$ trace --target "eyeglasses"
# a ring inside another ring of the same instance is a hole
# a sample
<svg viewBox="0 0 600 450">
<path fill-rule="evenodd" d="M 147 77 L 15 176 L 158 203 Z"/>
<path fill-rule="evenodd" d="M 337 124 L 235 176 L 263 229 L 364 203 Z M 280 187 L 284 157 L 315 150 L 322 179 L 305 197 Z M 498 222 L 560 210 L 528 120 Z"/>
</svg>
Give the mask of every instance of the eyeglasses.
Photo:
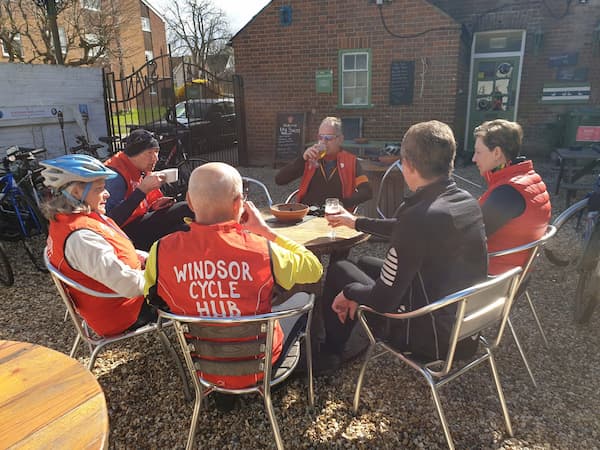
<svg viewBox="0 0 600 450">
<path fill-rule="evenodd" d="M 317 139 L 327 142 L 334 140 L 340 135 L 334 134 L 319 134 Z"/>
</svg>

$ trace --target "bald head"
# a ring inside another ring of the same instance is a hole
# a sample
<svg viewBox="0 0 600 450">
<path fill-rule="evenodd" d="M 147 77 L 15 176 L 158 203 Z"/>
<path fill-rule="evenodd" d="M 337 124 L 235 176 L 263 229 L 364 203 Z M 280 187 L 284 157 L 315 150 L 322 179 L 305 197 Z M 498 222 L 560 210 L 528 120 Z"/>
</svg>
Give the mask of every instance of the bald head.
<svg viewBox="0 0 600 450">
<path fill-rule="evenodd" d="M 194 212 L 196 222 L 204 224 L 212 224 L 232 220 L 238 220 L 241 213 L 242 205 L 241 195 L 243 191 L 242 180 L 238 171 L 233 167 L 225 163 L 216 162 L 205 164 L 195 169 L 192 173 L 189 180 L 187 199 L 190 206 Z"/>
</svg>

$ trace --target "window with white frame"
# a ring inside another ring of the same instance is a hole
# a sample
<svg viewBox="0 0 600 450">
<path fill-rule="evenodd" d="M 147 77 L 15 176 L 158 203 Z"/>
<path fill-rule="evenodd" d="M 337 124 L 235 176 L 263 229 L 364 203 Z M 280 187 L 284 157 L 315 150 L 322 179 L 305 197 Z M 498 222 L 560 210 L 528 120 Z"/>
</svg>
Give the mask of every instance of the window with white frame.
<svg viewBox="0 0 600 450">
<path fill-rule="evenodd" d="M 85 9 L 96 11 L 100 11 L 101 9 L 101 0 L 81 0 L 81 7 Z"/>
<path fill-rule="evenodd" d="M 20 56 L 22 51 L 21 44 L 21 39 L 20 34 L 16 34 L 13 39 L 12 42 L 12 46 L 13 54 L 16 55 Z M 5 45 L 4 41 L 0 39 L 0 45 L 2 53 L 3 56 L 8 58 L 10 55 L 8 49 L 8 45 Z"/>
<path fill-rule="evenodd" d="M 339 100 L 340 106 L 364 106 L 370 106 L 370 50 L 365 49 L 359 50 L 346 50 L 340 51 L 340 91 Z"/>
<path fill-rule="evenodd" d="M 149 17 L 143 17 L 142 15 L 141 19 L 142 31 L 149 32 L 151 32 L 151 28 L 150 21 Z"/>
</svg>

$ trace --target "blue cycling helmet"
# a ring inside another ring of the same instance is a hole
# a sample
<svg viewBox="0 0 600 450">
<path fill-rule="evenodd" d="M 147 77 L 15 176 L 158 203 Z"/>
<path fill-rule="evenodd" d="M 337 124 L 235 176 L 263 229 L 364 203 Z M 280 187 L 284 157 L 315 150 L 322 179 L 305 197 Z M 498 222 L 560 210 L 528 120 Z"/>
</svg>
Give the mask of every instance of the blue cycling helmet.
<svg viewBox="0 0 600 450">
<path fill-rule="evenodd" d="M 110 179 L 116 177 L 117 173 L 103 165 L 99 160 L 87 155 L 72 154 L 58 157 L 58 158 L 41 161 L 40 164 L 46 168 L 42 172 L 45 185 L 57 191 L 62 187 L 72 182 L 92 182 L 101 179 Z"/>
</svg>

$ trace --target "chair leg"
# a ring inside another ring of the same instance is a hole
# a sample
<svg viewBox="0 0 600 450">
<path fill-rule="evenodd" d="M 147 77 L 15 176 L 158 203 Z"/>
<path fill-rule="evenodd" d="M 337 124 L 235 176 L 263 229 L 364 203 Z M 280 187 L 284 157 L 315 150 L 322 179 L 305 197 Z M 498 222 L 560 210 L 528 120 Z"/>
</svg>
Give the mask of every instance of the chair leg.
<svg viewBox="0 0 600 450">
<path fill-rule="evenodd" d="M 513 437 L 513 432 L 508 411 L 505 399 L 501 385 L 497 369 L 494 358 L 492 353 L 489 349 L 485 349 L 489 355 L 489 360 L 492 373 L 498 394 L 502 409 L 508 434 L 511 437 Z"/>
<path fill-rule="evenodd" d="M 547 349 L 549 348 L 548 340 L 547 339 L 545 333 L 543 329 L 535 308 L 532 301 L 530 296 L 527 290 L 526 289 L 525 293 L 530 309 L 534 318 L 536 322 L 541 335 Z"/>
<path fill-rule="evenodd" d="M 99 345 L 95 347 L 91 353 L 89 361 L 87 367 L 90 371 L 94 368 L 95 361 L 100 351 L 104 346 L 105 345 Z"/>
<path fill-rule="evenodd" d="M 366 371 L 366 368 L 376 346 L 376 343 L 371 343 L 365 355 L 365 358 L 360 371 L 355 391 L 353 403 L 353 411 L 356 415 L 358 409 L 360 398 L 360 394 Z"/>
<path fill-rule="evenodd" d="M 79 344 L 81 340 L 81 336 L 78 332 L 76 336 L 76 337 L 71 349 L 69 356 L 73 359 L 77 351 Z"/>
<path fill-rule="evenodd" d="M 182 363 L 168 338 L 162 330 L 157 330 L 158 335 L 163 347 L 171 357 L 172 360 L 176 367 L 182 382 L 183 386 L 184 396 L 187 401 L 191 401 L 191 395 L 188 383 Z"/>
<path fill-rule="evenodd" d="M 192 450 L 194 447 L 195 435 L 196 437 L 197 424 L 201 407 L 203 396 L 201 392 L 196 392 L 196 396 L 195 401 L 193 413 L 188 436 L 188 440 L 186 446 L 186 450 Z"/>
<path fill-rule="evenodd" d="M 265 390 L 263 394 L 265 407 L 267 411 L 274 435 L 276 444 L 278 450 L 282 450 L 284 449 L 282 440 L 277 422 L 272 405 L 270 387 Z"/>
<path fill-rule="evenodd" d="M 313 378 L 312 355 L 312 347 L 311 349 L 312 344 L 310 336 L 310 328 L 308 328 L 304 340 L 305 345 L 306 349 L 306 355 L 308 372 L 309 394 L 309 404 L 312 408 L 314 405 L 314 383 Z"/>
<path fill-rule="evenodd" d="M 450 450 L 454 450 L 454 444 L 450 432 L 449 427 L 444 414 L 439 396 L 436 387 L 434 383 L 430 378 L 426 377 L 426 379 L 431 389 L 433 400 L 439 417 L 441 422 L 444 433 L 448 446 Z"/>
<path fill-rule="evenodd" d="M 507 323 L 511 332 L 516 345 L 521 356 L 523 362 L 528 372 L 534 386 L 537 388 L 537 383 L 530 368 L 528 361 L 525 355 L 519 340 L 517 336 L 511 321 L 508 317 Z"/>
</svg>

